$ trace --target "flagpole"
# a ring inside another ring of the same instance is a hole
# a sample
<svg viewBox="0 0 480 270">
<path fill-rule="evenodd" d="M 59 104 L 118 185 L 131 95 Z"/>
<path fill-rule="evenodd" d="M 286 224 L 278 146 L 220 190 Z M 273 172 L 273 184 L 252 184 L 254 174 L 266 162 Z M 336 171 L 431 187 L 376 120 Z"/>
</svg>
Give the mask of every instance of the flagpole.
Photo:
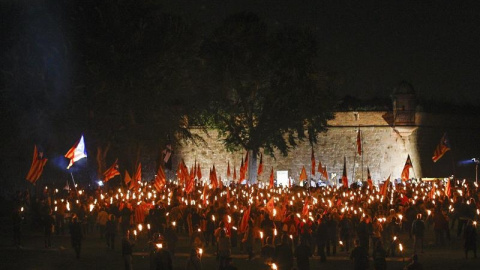
<svg viewBox="0 0 480 270">
<path fill-rule="evenodd" d="M 361 136 L 362 134 L 360 133 L 361 149 L 361 180 L 363 183 L 364 179 L 364 153 L 363 148 L 364 150 L 363 143 L 363 137 Z M 359 126 L 359 131 L 360 131 L 360 127 Z"/>
<path fill-rule="evenodd" d="M 73 184 L 74 184 L 74 188 L 76 192 L 76 186 L 72 172 L 70 172 Z"/>
</svg>

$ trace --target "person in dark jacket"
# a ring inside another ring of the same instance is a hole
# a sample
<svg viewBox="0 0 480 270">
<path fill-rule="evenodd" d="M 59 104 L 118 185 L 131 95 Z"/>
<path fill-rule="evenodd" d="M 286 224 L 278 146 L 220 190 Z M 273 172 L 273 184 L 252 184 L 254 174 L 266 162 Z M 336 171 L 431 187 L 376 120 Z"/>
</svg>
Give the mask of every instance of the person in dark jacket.
<svg viewBox="0 0 480 270">
<path fill-rule="evenodd" d="M 421 214 L 417 214 L 417 218 L 412 224 L 412 234 L 414 238 L 414 245 L 413 252 L 416 253 L 417 251 L 417 246 L 420 245 L 421 251 L 423 254 L 423 244 L 424 240 L 425 224 L 423 220 L 422 221 L 422 216 Z"/>
<path fill-rule="evenodd" d="M 307 238 L 303 237 L 300 238 L 300 242 L 299 244 L 295 250 L 295 255 L 297 263 L 297 266 L 299 270 L 309 270 L 310 268 L 309 259 L 312 255 L 312 253 L 310 247 L 310 246 L 306 244 L 308 243 Z"/>
<path fill-rule="evenodd" d="M 358 240 L 355 240 L 355 247 L 352 251 L 350 257 L 354 262 L 354 269 L 357 270 L 364 270 L 368 269 L 368 248 L 360 244 L 360 240 L 356 239 Z"/>
<path fill-rule="evenodd" d="M 130 232 L 131 231 L 127 230 L 124 235 L 122 239 L 122 255 L 124 262 L 124 266 L 126 270 L 132 270 L 133 268 L 132 263 L 132 259 L 134 242 L 130 240 Z"/>
<path fill-rule="evenodd" d="M 326 262 L 326 258 L 325 249 L 327 240 L 328 228 L 325 218 L 321 218 L 320 220 L 319 218 L 319 223 L 316 230 L 316 238 L 317 250 L 318 254 L 321 258 L 320 259 L 321 262 Z"/>
<path fill-rule="evenodd" d="M 70 225 L 71 244 L 74 249 L 76 254 L 76 258 L 79 259 L 80 257 L 81 246 L 81 242 L 83 237 L 81 224 L 78 221 L 78 217 L 74 216 Z"/>
<path fill-rule="evenodd" d="M 115 237 L 116 237 L 117 229 L 117 224 L 116 220 L 115 215 L 111 214 L 109 217 L 109 219 L 106 224 L 106 229 L 105 231 L 107 246 L 111 248 L 112 249 L 114 249 Z"/>
<path fill-rule="evenodd" d="M 277 245 L 275 249 L 275 252 L 274 259 L 277 264 L 279 269 L 291 269 L 293 266 L 293 256 L 292 249 L 288 242 L 290 241 L 288 237 L 288 235 L 284 234 L 282 236 L 282 240 L 281 244 Z"/>
<path fill-rule="evenodd" d="M 386 260 L 387 252 L 384 248 L 381 240 L 379 240 L 375 242 L 375 248 L 373 253 L 374 267 L 375 270 L 386 270 L 387 268 Z"/>
<path fill-rule="evenodd" d="M 468 256 L 468 251 L 472 250 L 475 258 L 477 257 L 477 251 L 476 253 L 477 247 L 476 245 L 477 241 L 477 235 L 476 228 L 472 220 L 469 220 L 466 226 L 464 231 L 464 235 L 465 243 L 464 242 L 465 257 L 467 260 Z"/>
</svg>

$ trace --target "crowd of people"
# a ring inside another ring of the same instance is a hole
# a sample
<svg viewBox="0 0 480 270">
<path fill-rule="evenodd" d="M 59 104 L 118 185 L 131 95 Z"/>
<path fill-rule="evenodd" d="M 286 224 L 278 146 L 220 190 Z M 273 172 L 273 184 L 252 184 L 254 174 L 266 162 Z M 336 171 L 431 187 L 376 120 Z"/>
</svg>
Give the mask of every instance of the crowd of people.
<svg viewBox="0 0 480 270">
<path fill-rule="evenodd" d="M 71 242 L 77 258 L 80 258 L 83 235 L 98 233 L 110 249 L 121 248 L 126 270 L 132 268 L 133 235 L 144 231 L 151 240 L 153 269 L 172 269 L 178 236 L 189 236 L 191 249 L 189 258 L 186 262 L 185 269 L 201 269 L 201 255 L 209 246 L 217 258 L 219 269 L 233 269 L 232 247 L 245 252 L 250 260 L 260 255 L 271 268 L 284 269 L 310 269 L 310 258 L 316 254 L 323 263 L 340 251 L 349 253 L 355 269 L 367 269 L 372 263 L 375 269 L 387 269 L 386 257 L 412 255 L 412 262 L 408 269 L 421 269 L 417 254 L 425 252 L 424 236 L 427 230 L 433 230 L 436 245 L 443 246 L 453 237 L 463 237 L 465 257 L 472 251 L 476 258 L 477 230 L 476 223 L 480 216 L 479 190 L 476 183 L 450 179 L 431 182 L 406 181 L 386 188 L 359 186 L 347 188 L 333 186 L 304 188 L 296 186 L 288 188 L 253 185 L 227 184 L 214 188 L 197 180 L 194 189 L 187 193 L 184 185 L 169 181 L 161 190 L 157 190 L 148 183 L 142 183 L 135 191 L 122 187 L 105 187 L 88 190 L 78 186 L 70 190 L 59 190 L 52 187 L 42 188 L 43 192 L 32 199 L 28 193 L 19 193 L 16 199 L 17 204 L 13 216 L 15 245 L 21 245 L 21 223 L 24 216 L 35 226 L 43 227 L 45 235 L 45 247 L 50 248 L 52 234 L 71 233 Z M 409 238 L 413 239 L 413 245 L 408 247 L 400 240 Z M 118 234 L 122 240 L 118 243 Z"/>
</svg>

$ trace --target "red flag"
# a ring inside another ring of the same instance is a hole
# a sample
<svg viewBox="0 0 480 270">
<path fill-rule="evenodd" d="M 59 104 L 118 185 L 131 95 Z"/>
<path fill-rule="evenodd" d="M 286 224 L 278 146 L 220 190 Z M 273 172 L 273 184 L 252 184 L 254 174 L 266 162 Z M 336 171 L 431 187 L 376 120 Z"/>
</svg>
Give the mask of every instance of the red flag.
<svg viewBox="0 0 480 270">
<path fill-rule="evenodd" d="M 200 167 L 200 163 L 198 163 L 197 166 L 197 172 L 196 170 L 197 175 L 197 179 L 199 179 L 199 181 L 202 177 L 201 169 Z"/>
<path fill-rule="evenodd" d="M 436 191 L 436 184 L 434 183 L 432 183 L 432 185 L 431 189 L 429 193 L 429 198 L 432 199 L 433 199 L 434 196 Z"/>
<path fill-rule="evenodd" d="M 346 169 L 346 157 L 344 157 L 344 164 L 343 169 L 342 180 L 343 186 L 344 188 L 348 188 L 349 184 L 348 186 L 348 179 Z"/>
<path fill-rule="evenodd" d="M 132 179 L 127 170 L 125 171 L 125 175 L 124 182 L 127 187 L 128 185 L 132 180 Z"/>
<path fill-rule="evenodd" d="M 227 169 L 227 178 L 230 178 L 231 176 L 231 174 L 229 162 L 228 160 Z"/>
<path fill-rule="evenodd" d="M 237 176 L 236 175 L 236 168 L 234 164 L 233 175 L 233 181 L 236 181 Z"/>
<path fill-rule="evenodd" d="M 274 174 L 273 167 L 272 167 L 270 175 L 269 184 L 269 189 L 273 188 L 274 186 Z"/>
<path fill-rule="evenodd" d="M 223 183 L 221 179 L 221 176 L 218 176 L 218 183 L 220 190 L 223 190 Z"/>
<path fill-rule="evenodd" d="M 158 169 L 157 174 L 155 177 L 154 182 L 154 188 L 159 192 L 164 189 L 164 188 L 166 184 L 166 178 L 165 173 L 161 165 L 160 165 Z"/>
<path fill-rule="evenodd" d="M 402 171 L 401 176 L 402 181 L 408 181 L 406 180 L 410 179 L 409 177 L 409 169 L 413 167 L 412 164 L 411 160 L 409 155 L 408 154 L 406 162 Z"/>
<path fill-rule="evenodd" d="M 322 173 L 325 179 L 328 181 L 329 177 L 328 176 L 327 167 L 325 166 Z"/>
<path fill-rule="evenodd" d="M 304 204 L 302 211 L 302 216 L 303 216 L 306 217 L 304 216 L 308 217 L 309 203 L 309 198 L 308 195 L 305 199 Z"/>
<path fill-rule="evenodd" d="M 120 172 L 118 170 L 118 164 L 117 166 L 118 159 L 116 159 L 116 160 L 109 169 L 106 170 L 103 175 L 104 177 L 104 182 L 110 181 L 109 180 L 117 175 L 120 175 Z"/>
<path fill-rule="evenodd" d="M 31 167 L 25 179 L 33 184 L 38 180 L 41 175 L 43 171 L 43 169 L 48 159 L 47 159 L 43 156 L 43 152 L 38 152 L 36 144 L 34 147 L 33 159 L 32 162 Z"/>
<path fill-rule="evenodd" d="M 447 183 L 445 187 L 445 194 L 447 197 L 451 197 L 451 181 L 449 180 L 447 180 Z"/>
<path fill-rule="evenodd" d="M 273 210 L 275 206 L 274 203 L 274 197 L 271 197 L 269 201 L 267 202 L 266 207 L 266 208 L 269 213 L 273 213 Z"/>
<path fill-rule="evenodd" d="M 137 182 L 141 182 L 142 179 L 141 178 L 142 171 L 141 164 L 140 162 L 137 166 L 137 170 L 135 172 L 133 180 Z"/>
<path fill-rule="evenodd" d="M 258 169 L 257 175 L 261 175 L 263 171 L 263 154 L 261 154 L 260 159 L 260 161 Z"/>
<path fill-rule="evenodd" d="M 307 180 L 307 176 L 306 171 L 304 166 L 303 165 L 301 173 L 299 177 L 299 179 L 300 181 Z"/>
<path fill-rule="evenodd" d="M 433 162 L 437 162 L 449 149 L 450 151 L 450 143 L 447 137 L 447 135 L 445 132 L 435 150 L 432 158 Z"/>
<path fill-rule="evenodd" d="M 251 207 L 250 205 L 248 209 L 244 211 L 242 219 L 240 225 L 239 231 L 241 232 L 245 232 L 248 224 L 248 222 L 250 218 L 250 213 Z"/>
<path fill-rule="evenodd" d="M 186 186 L 185 190 L 187 194 L 191 193 L 193 191 L 194 187 L 195 176 L 194 172 L 194 168 L 193 167 L 190 169 L 190 173 L 188 177 Z"/>
<path fill-rule="evenodd" d="M 246 177 L 246 168 L 245 168 L 246 166 L 244 165 L 243 158 L 242 159 L 240 169 L 240 177 L 239 182 L 242 182 Z"/>
<path fill-rule="evenodd" d="M 87 157 L 87 155 L 85 149 L 84 139 L 83 135 L 82 135 L 79 141 L 77 141 L 71 149 L 66 153 L 65 157 L 69 159 L 70 159 L 69 166 L 68 164 L 67 169 L 69 169 L 74 163 L 75 162 L 83 158 Z"/>
<path fill-rule="evenodd" d="M 311 174 L 314 175 L 315 175 L 315 171 L 316 167 L 315 160 L 314 151 L 312 147 L 311 152 L 311 165 L 312 163 L 311 170 Z"/>
<path fill-rule="evenodd" d="M 208 185 L 206 184 L 204 185 L 203 194 L 203 203 L 204 207 L 206 205 L 207 197 L 207 191 Z"/>
<path fill-rule="evenodd" d="M 388 193 L 388 189 L 390 182 L 390 175 L 384 183 L 381 190 L 380 195 L 384 196 L 386 197 Z"/>
<path fill-rule="evenodd" d="M 357 132 L 357 142 L 356 140 L 357 148 L 357 152 L 360 156 L 362 153 L 362 148 L 361 137 L 361 133 L 360 128 Z"/>
<path fill-rule="evenodd" d="M 367 182 L 370 190 L 374 189 L 373 188 L 373 181 L 372 181 L 370 172 L 368 166 L 367 169 Z"/>
<path fill-rule="evenodd" d="M 215 189 L 218 187 L 218 183 L 215 169 L 215 167 L 213 164 L 213 168 L 210 172 L 210 181 L 214 190 Z"/>
</svg>

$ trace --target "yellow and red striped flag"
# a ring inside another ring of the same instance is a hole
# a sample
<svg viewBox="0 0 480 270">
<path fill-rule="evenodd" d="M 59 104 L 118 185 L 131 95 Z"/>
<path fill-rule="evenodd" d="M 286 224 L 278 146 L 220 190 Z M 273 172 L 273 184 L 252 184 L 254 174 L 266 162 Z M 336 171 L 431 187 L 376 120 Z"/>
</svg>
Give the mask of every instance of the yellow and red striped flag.
<svg viewBox="0 0 480 270">
<path fill-rule="evenodd" d="M 25 179 L 33 184 L 39 179 L 43 171 L 43 169 L 48 159 L 47 159 L 43 156 L 43 152 L 39 152 L 36 145 L 34 147 L 33 159 L 32 162 L 31 167 Z"/>
<path fill-rule="evenodd" d="M 435 150 L 432 158 L 433 162 L 437 162 L 447 151 L 451 149 L 450 147 L 450 143 L 447 136 L 447 132 L 446 134 L 445 132 Z"/>
<path fill-rule="evenodd" d="M 348 179 L 346 169 L 346 158 L 344 155 L 344 164 L 343 169 L 342 180 L 343 186 L 344 188 L 348 188 Z"/>
<path fill-rule="evenodd" d="M 166 184 L 166 178 L 165 173 L 161 165 L 160 165 L 154 180 L 154 188 L 159 192 L 164 189 L 164 188 Z"/>
<path fill-rule="evenodd" d="M 128 185 L 132 180 L 132 179 L 127 170 L 125 172 L 124 182 L 127 187 Z"/>
<path fill-rule="evenodd" d="M 120 172 L 118 170 L 118 163 L 117 165 L 118 159 L 116 159 L 114 163 L 113 163 L 111 167 L 106 170 L 103 175 L 104 177 L 104 182 L 106 182 L 108 181 L 112 178 L 118 175 L 120 175 Z"/>
<path fill-rule="evenodd" d="M 408 154 L 406 162 L 402 171 L 401 176 L 402 181 L 404 181 L 404 182 L 410 179 L 409 174 L 410 168 L 414 167 L 413 166 L 409 155 Z"/>
</svg>

